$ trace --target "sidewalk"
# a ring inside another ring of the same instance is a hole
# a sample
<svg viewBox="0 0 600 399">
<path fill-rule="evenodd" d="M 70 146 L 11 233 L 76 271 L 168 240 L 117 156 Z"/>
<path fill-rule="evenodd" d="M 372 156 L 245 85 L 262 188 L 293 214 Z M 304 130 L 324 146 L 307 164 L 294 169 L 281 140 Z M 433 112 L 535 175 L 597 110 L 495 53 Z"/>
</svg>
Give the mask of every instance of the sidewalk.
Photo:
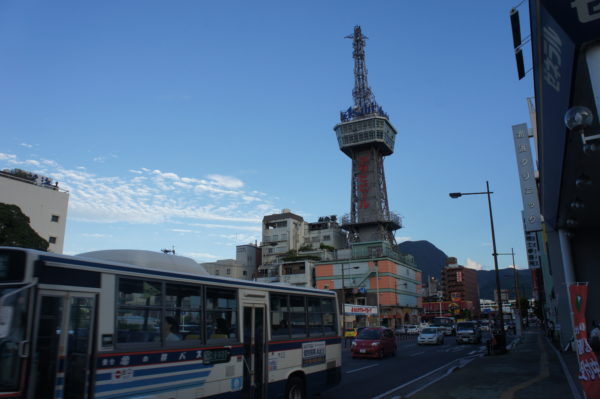
<svg viewBox="0 0 600 399">
<path fill-rule="evenodd" d="M 415 399 L 490 399 L 494 398 L 505 399 L 579 399 L 583 398 L 579 382 L 568 378 L 563 370 L 563 363 L 566 367 L 569 378 L 573 372 L 572 357 L 561 360 L 558 354 L 539 329 L 532 329 L 525 331 L 521 338 L 507 354 L 481 357 L 474 360 L 451 374 L 409 397 Z"/>
</svg>

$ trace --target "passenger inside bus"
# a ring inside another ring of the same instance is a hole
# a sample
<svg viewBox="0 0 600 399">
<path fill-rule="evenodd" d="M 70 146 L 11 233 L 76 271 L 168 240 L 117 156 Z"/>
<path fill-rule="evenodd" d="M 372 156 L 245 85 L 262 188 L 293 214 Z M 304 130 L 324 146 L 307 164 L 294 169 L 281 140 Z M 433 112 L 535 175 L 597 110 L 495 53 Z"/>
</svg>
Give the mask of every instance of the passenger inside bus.
<svg viewBox="0 0 600 399">
<path fill-rule="evenodd" d="M 168 316 L 165 318 L 165 322 L 166 326 L 165 330 L 167 334 L 166 337 L 166 341 L 180 341 L 181 339 L 180 335 L 179 334 L 179 326 L 175 319 L 172 317 Z"/>
<path fill-rule="evenodd" d="M 216 319 L 216 328 L 214 332 L 211 336 L 211 338 L 228 338 L 228 334 L 227 321 L 223 318 L 221 317 Z"/>
</svg>

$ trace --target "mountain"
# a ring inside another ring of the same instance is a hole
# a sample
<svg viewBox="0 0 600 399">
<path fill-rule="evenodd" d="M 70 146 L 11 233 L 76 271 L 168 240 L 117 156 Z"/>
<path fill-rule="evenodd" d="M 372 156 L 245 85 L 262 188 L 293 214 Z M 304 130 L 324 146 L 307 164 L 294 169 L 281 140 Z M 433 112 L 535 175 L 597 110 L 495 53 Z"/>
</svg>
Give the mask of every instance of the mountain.
<svg viewBox="0 0 600 399">
<path fill-rule="evenodd" d="M 413 255 L 416 265 L 422 270 L 422 281 L 426 284 L 428 276 L 433 276 L 439 279 L 441 270 L 446 264 L 447 255 L 444 252 L 428 241 L 423 240 L 421 241 L 406 241 L 399 244 L 398 249 L 404 254 Z M 480 295 L 481 299 L 494 299 L 495 281 L 495 270 L 478 270 L 477 277 Z M 509 298 L 514 299 L 514 276 L 512 267 L 511 268 L 499 269 L 501 289 L 509 289 Z M 521 293 L 528 298 L 532 298 L 532 283 L 531 272 L 528 270 L 518 270 L 519 282 L 521 289 Z"/>
<path fill-rule="evenodd" d="M 494 291 L 496 287 L 496 278 L 494 270 L 481 270 L 477 272 L 477 277 L 480 294 L 480 298 L 485 299 L 494 299 Z M 509 299 L 515 299 L 514 290 L 515 285 L 514 272 L 512 268 L 506 268 L 504 269 L 499 269 L 500 281 L 501 289 L 509 289 Z M 528 270 L 517 270 L 521 294 L 528 298 L 532 298 L 532 281 L 531 272 Z"/>
<path fill-rule="evenodd" d="M 406 241 L 397 245 L 401 253 L 411 255 L 414 257 L 415 262 L 422 272 L 422 281 L 426 283 L 428 276 L 433 276 L 439 280 L 441 270 L 446 264 L 447 255 L 429 241 L 422 240 L 420 241 Z"/>
</svg>

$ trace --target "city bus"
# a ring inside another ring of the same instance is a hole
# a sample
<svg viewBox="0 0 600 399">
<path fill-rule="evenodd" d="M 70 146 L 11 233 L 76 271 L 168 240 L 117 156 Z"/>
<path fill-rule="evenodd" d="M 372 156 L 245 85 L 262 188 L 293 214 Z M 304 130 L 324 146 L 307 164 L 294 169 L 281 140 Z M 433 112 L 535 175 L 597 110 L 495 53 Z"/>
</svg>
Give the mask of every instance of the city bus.
<svg viewBox="0 0 600 399">
<path fill-rule="evenodd" d="M 69 256 L 18 248 L 0 247 L 0 398 L 39 399 L 75 399 L 144 398 L 148 399 L 243 398 L 305 398 L 339 383 L 341 376 L 341 342 L 335 292 L 280 284 L 267 284 L 208 275 L 200 265 L 188 258 L 146 251 L 120 250 L 97 251 L 75 256 Z"/>
<path fill-rule="evenodd" d="M 431 322 L 431 326 L 439 327 L 444 329 L 444 335 L 456 335 L 456 322 L 454 318 L 450 317 L 434 317 Z"/>
</svg>

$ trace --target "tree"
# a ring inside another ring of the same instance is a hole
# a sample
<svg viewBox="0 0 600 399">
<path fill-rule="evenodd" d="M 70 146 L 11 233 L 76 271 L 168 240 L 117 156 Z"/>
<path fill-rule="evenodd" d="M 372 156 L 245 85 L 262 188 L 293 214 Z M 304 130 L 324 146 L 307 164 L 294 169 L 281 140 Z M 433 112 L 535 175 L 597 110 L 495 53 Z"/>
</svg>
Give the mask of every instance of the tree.
<svg viewBox="0 0 600 399">
<path fill-rule="evenodd" d="M 15 205 L 0 203 L 0 246 L 21 247 L 47 251 L 49 244 L 46 240 L 41 237 L 31 228 L 29 217 L 22 213 L 21 209 Z"/>
</svg>

